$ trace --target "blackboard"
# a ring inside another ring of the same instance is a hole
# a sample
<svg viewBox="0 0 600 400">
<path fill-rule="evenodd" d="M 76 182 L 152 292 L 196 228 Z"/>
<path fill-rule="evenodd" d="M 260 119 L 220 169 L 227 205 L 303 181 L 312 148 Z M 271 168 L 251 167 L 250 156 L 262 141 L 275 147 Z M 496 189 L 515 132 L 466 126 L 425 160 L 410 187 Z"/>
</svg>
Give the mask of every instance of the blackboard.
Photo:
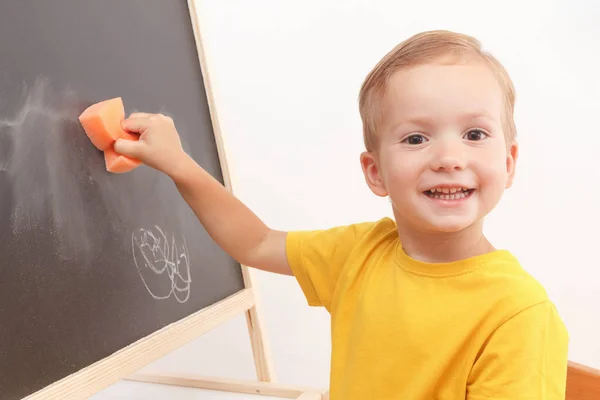
<svg viewBox="0 0 600 400">
<path fill-rule="evenodd" d="M 174 322 L 245 288 L 240 267 L 211 240 L 168 178 L 144 165 L 127 174 L 112 174 L 105 171 L 103 155 L 90 144 L 76 118 L 90 104 L 113 97 L 122 97 L 127 111 L 163 112 L 174 118 L 186 150 L 212 175 L 224 182 L 186 0 L 23 0 L 2 2 L 0 6 L 0 399 L 22 398 L 89 365 Z"/>
</svg>

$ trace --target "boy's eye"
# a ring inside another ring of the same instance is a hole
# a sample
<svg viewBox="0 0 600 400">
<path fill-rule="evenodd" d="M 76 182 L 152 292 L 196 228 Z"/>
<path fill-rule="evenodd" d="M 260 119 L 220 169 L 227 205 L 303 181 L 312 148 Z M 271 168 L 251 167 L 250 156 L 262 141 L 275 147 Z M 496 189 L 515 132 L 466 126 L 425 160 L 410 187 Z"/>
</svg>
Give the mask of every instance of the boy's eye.
<svg viewBox="0 0 600 400">
<path fill-rule="evenodd" d="M 403 141 L 411 145 L 419 145 L 425 142 L 426 140 L 426 138 L 422 135 L 418 134 L 414 134 L 405 138 Z"/>
<path fill-rule="evenodd" d="M 484 139 L 488 136 L 487 133 L 479 129 L 475 129 L 468 131 L 465 136 L 467 140 L 474 141 L 479 141 Z"/>
</svg>

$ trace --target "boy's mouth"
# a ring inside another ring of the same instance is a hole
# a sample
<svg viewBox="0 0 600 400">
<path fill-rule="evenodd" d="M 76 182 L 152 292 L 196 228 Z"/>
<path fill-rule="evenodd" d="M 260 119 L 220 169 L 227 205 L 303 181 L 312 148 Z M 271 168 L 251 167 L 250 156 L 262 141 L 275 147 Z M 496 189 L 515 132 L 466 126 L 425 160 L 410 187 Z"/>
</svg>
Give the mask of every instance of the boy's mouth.
<svg viewBox="0 0 600 400">
<path fill-rule="evenodd" d="M 434 199 L 445 200 L 459 200 L 464 199 L 468 197 L 473 193 L 475 189 L 471 188 L 459 187 L 454 187 L 450 188 L 445 187 L 441 188 L 433 188 L 422 192 L 427 196 Z"/>
</svg>

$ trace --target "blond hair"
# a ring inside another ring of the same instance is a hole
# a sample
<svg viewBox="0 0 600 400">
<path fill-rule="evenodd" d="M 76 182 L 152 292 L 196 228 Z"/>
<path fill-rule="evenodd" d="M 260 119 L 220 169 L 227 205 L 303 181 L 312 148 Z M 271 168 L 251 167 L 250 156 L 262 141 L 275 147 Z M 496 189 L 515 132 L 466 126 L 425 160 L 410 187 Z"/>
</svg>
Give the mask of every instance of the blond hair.
<svg viewBox="0 0 600 400">
<path fill-rule="evenodd" d="M 362 85 L 359 98 L 359 109 L 363 125 L 363 133 L 365 146 L 368 151 L 372 151 L 376 148 L 377 140 L 377 127 L 380 114 L 380 102 L 384 95 L 390 77 L 396 72 L 409 67 L 442 61 L 446 58 L 450 57 L 455 60 L 465 57 L 474 56 L 487 63 L 496 76 L 504 93 L 504 114 L 502 120 L 502 125 L 507 143 L 512 142 L 516 135 L 516 130 L 514 119 L 515 90 L 511 78 L 499 61 L 490 54 L 482 50 L 481 43 L 476 39 L 468 35 L 442 30 L 436 30 L 419 33 L 402 42 L 385 55 L 367 76 Z"/>
</svg>

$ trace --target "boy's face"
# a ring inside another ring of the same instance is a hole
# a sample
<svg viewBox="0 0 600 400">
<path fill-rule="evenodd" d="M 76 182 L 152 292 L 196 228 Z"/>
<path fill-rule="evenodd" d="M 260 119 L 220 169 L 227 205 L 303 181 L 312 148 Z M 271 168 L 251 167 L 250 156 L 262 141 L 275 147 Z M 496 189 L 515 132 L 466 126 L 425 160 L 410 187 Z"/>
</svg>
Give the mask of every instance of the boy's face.
<svg viewBox="0 0 600 400">
<path fill-rule="evenodd" d="M 397 222 L 407 224 L 420 230 L 434 232 L 457 232 L 477 223 L 496 206 L 504 190 L 512 184 L 518 147 L 514 141 L 508 149 L 502 127 L 503 105 L 503 92 L 493 72 L 481 62 L 469 62 L 455 65 L 430 64 L 399 71 L 391 77 L 382 105 L 382 116 L 379 127 L 379 140 L 376 152 L 362 154 L 361 161 L 367 182 L 376 195 L 391 197 Z"/>
</svg>

